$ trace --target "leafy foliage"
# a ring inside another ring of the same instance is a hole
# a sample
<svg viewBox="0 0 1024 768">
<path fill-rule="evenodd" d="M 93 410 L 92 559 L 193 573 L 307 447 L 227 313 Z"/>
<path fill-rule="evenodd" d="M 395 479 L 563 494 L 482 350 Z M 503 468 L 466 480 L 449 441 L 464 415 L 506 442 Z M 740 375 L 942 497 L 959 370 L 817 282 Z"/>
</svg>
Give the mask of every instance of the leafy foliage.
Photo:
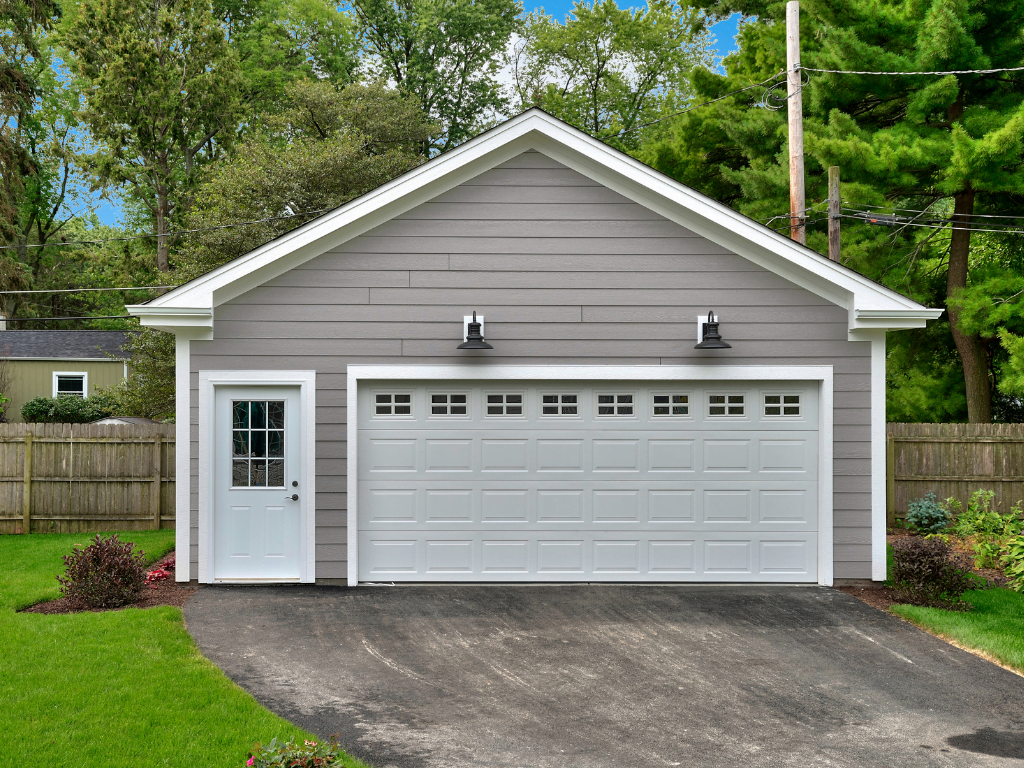
<svg viewBox="0 0 1024 768">
<path fill-rule="evenodd" d="M 949 546 L 942 539 L 911 536 L 899 539 L 892 545 L 892 564 L 890 580 L 900 599 L 913 605 L 938 607 L 953 610 L 969 610 L 970 606 L 962 600 L 963 593 L 974 586 L 972 576 L 954 562 Z"/>
<path fill-rule="evenodd" d="M 1024 592 L 1024 536 L 1018 535 L 1009 540 L 1006 544 L 1000 559 L 1001 563 L 1005 566 L 1005 573 L 1008 578 L 1010 587 L 1018 592 Z"/>
<path fill-rule="evenodd" d="M 272 768 L 276 767 L 299 768 L 318 768 L 335 765 L 341 766 L 344 760 L 344 754 L 333 736 L 329 743 L 306 740 L 301 746 L 293 742 L 281 743 L 275 738 L 265 746 L 257 743 L 249 754 L 245 765 L 254 768 Z"/>
<path fill-rule="evenodd" d="M 171 334 L 149 328 L 142 328 L 127 335 L 123 350 L 131 362 L 128 376 L 116 385 L 103 391 L 102 395 L 110 401 L 113 412 L 120 416 L 147 418 L 162 420 L 174 419 L 175 413 L 175 337 Z"/>
<path fill-rule="evenodd" d="M 684 106 L 691 92 L 688 75 L 693 66 L 713 67 L 715 63 L 709 34 L 702 26 L 703 14 L 664 0 L 651 0 L 645 7 L 620 9 L 614 0 L 577 0 L 563 25 L 541 11 L 527 15 L 524 31 L 510 58 L 513 71 L 512 102 L 520 111 L 536 105 L 590 134 L 619 146 L 636 148 L 642 135 L 637 128 Z M 620 138 L 621 131 L 631 132 Z"/>
<path fill-rule="evenodd" d="M 113 415 L 116 409 L 116 402 L 106 394 L 97 393 L 87 398 L 74 396 L 38 397 L 31 399 L 22 406 L 21 415 L 26 422 L 35 423 L 89 423 Z"/>
<path fill-rule="evenodd" d="M 238 146 L 232 156 L 217 166 L 198 191 L 194 211 L 188 218 L 189 229 L 205 229 L 190 236 L 179 257 L 181 278 L 190 279 L 243 254 L 319 215 L 294 216 L 303 212 L 328 210 L 372 189 L 423 162 L 420 149 L 433 130 L 414 99 L 380 85 L 351 85 L 340 89 L 328 82 L 299 81 L 287 88 L 287 108 L 280 115 L 266 115 L 260 118 L 266 129 Z M 226 223 L 262 220 L 246 227 L 209 229 Z"/>
<path fill-rule="evenodd" d="M 880 77 L 813 73 L 803 90 L 809 246 L 825 254 L 827 237 L 821 202 L 827 197 L 827 167 L 841 166 L 844 204 L 929 211 L 912 225 L 886 229 L 852 217 L 843 220 L 843 263 L 930 306 L 947 304 L 948 314 L 925 330 L 890 334 L 890 387 L 899 391 L 888 400 L 894 408 L 919 417 L 988 421 L 992 405 L 990 371 L 997 377 L 1005 359 L 992 332 L 968 317 L 967 305 L 986 292 L 980 286 L 992 276 L 1010 276 L 1023 248 L 1019 239 L 943 226 L 955 213 L 960 222 L 975 214 L 1015 214 L 1024 184 L 1024 80 L 996 75 Z M 1006 34 L 1024 9 L 1020 1 L 972 0 L 900 0 L 882 5 L 864 0 L 842 0 L 832 3 L 810 2 L 802 5 L 801 64 L 821 69 L 909 71 L 1011 67 L 1024 65 L 1024 37 Z M 780 98 L 777 111 L 753 107 L 766 93 L 754 89 L 666 122 L 660 133 L 637 151 L 642 160 L 759 220 L 766 221 L 789 211 L 786 109 Z M 748 17 L 740 30 L 740 50 L 725 59 L 725 76 L 697 69 L 692 76 L 697 99 L 712 99 L 778 74 L 785 62 L 784 4 L 770 0 L 695 0 L 715 18 L 737 11 Z M 1014 295 L 1002 288 L 992 295 L 1001 302 Z"/>
<path fill-rule="evenodd" d="M 979 489 L 973 493 L 966 510 L 958 514 L 953 528 L 958 535 L 966 537 L 978 536 L 989 537 L 1009 537 L 1019 535 L 1024 527 L 1024 521 L 1021 517 L 1022 510 L 1020 502 L 1003 515 L 991 506 L 996 493 L 990 490 Z"/>
<path fill-rule="evenodd" d="M 225 31 L 213 16 L 209 0 L 82 0 L 65 24 L 63 42 L 73 54 L 84 87 L 85 107 L 81 116 L 101 148 L 87 159 L 88 166 L 99 182 L 128 186 L 134 198 L 148 208 L 157 240 L 156 265 L 162 271 L 168 271 L 171 223 L 180 219 L 189 206 L 191 193 L 201 167 L 216 158 L 221 148 L 229 143 L 242 108 L 239 99 L 242 83 L 237 54 L 227 43 Z"/>
<path fill-rule="evenodd" d="M 947 511 L 937 503 L 934 493 L 929 492 L 925 497 L 909 501 L 906 520 L 909 527 L 922 533 L 937 533 L 945 529 L 949 522 L 949 517 Z"/>
<path fill-rule="evenodd" d="M 370 77 L 395 84 L 399 90 L 416 98 L 429 118 L 439 128 L 423 146 L 424 150 L 446 151 L 485 129 L 506 106 L 497 77 L 503 54 L 513 34 L 521 28 L 522 0 L 352 0 L 361 38 L 371 55 L 365 61 Z"/>
<path fill-rule="evenodd" d="M 98 533 L 89 545 L 81 549 L 76 546 L 71 554 L 63 557 L 66 573 L 57 577 L 63 595 L 80 607 L 97 608 L 115 608 L 135 602 L 141 597 L 146 581 L 146 558 L 143 552 L 136 553 L 131 542 L 121 542 L 116 533 L 105 539 Z"/>
</svg>

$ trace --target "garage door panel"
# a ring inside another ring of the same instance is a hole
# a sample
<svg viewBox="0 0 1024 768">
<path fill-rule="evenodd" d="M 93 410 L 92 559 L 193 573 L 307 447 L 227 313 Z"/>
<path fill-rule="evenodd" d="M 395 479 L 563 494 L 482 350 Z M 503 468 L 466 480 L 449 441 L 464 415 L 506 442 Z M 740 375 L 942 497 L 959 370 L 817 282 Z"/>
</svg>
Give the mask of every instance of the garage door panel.
<svg viewBox="0 0 1024 768">
<path fill-rule="evenodd" d="M 723 386 L 698 382 L 604 385 L 586 383 L 450 385 L 436 382 L 401 386 L 361 384 L 358 447 L 358 556 L 360 580 L 443 581 L 813 581 L 817 580 L 818 452 L 816 385 L 754 382 Z M 486 397 L 515 392 L 524 413 L 488 418 Z M 743 400 L 736 417 L 706 415 L 716 391 Z M 685 418 L 658 418 L 654 407 L 666 397 L 688 405 Z M 559 407 L 569 402 L 570 416 L 547 418 L 539 410 L 557 394 Z M 390 415 L 375 415 L 377 394 L 390 389 Z M 451 394 L 460 394 L 458 415 L 437 414 L 456 403 Z M 793 418 L 780 416 L 782 405 L 795 409 Z"/>
<path fill-rule="evenodd" d="M 816 540 L 813 533 L 752 535 L 745 533 L 716 532 L 668 533 L 637 533 L 627 536 L 610 532 L 594 532 L 584 537 L 567 531 L 544 535 L 535 532 L 491 531 L 486 538 L 476 538 L 468 532 L 438 531 L 415 540 L 396 532 L 361 532 L 359 538 L 362 580 L 375 580 L 484 582 L 489 581 L 620 581 L 657 582 L 681 580 L 729 582 L 739 580 L 789 582 L 814 580 L 817 571 Z"/>
</svg>

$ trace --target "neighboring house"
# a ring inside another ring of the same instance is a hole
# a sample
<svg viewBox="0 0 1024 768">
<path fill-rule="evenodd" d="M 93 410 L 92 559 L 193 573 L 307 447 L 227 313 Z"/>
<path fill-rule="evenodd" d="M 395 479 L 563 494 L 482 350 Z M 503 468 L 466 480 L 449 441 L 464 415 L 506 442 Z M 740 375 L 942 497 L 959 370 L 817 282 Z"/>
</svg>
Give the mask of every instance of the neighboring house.
<svg viewBox="0 0 1024 768">
<path fill-rule="evenodd" d="M 139 426 L 163 424 L 163 422 L 145 417 L 120 417 L 112 416 L 96 420 L 90 423 L 101 425 L 130 425 Z"/>
<path fill-rule="evenodd" d="M 1 330 L 0 335 L 0 354 L 7 355 L 12 378 L 11 392 L 2 392 L 12 400 L 7 409 L 7 421 L 21 423 L 21 408 L 27 401 L 40 396 L 49 397 L 64 395 L 87 397 L 100 389 L 115 385 L 127 376 L 127 361 L 121 358 L 126 333 L 118 331 L 69 330 Z"/>
<path fill-rule="evenodd" d="M 811 582 L 885 578 L 885 332 L 922 326 L 940 314 L 811 251 L 538 110 L 530 110 L 316 220 L 129 312 L 177 336 L 177 578 L 221 583 L 446 581 Z M 729 348 L 695 349 L 710 309 Z M 491 349 L 463 349 L 474 310 Z"/>
</svg>

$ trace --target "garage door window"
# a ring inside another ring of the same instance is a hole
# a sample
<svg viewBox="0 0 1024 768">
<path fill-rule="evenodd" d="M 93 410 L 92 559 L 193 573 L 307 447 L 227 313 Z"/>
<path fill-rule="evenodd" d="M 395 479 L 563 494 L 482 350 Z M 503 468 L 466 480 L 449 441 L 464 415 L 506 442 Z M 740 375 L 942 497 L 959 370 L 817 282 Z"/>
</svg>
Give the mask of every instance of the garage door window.
<svg viewBox="0 0 1024 768">
<path fill-rule="evenodd" d="M 468 395 L 464 393 L 447 393 L 443 394 L 435 393 L 430 395 L 430 415 L 435 417 L 438 416 L 447 416 L 464 417 L 468 416 Z"/>
<path fill-rule="evenodd" d="M 486 400 L 485 415 L 489 417 L 512 416 L 522 416 L 524 413 L 524 395 L 521 393 L 487 393 Z"/>
<path fill-rule="evenodd" d="M 408 393 L 375 393 L 374 399 L 375 403 L 375 408 L 374 412 L 376 416 L 397 416 L 410 417 L 412 414 L 412 395 Z"/>
<path fill-rule="evenodd" d="M 774 394 L 764 396 L 764 415 L 770 417 L 774 416 L 793 417 L 797 417 L 801 415 L 800 401 L 800 394 Z"/>
<path fill-rule="evenodd" d="M 618 393 L 614 394 L 598 394 L 597 399 L 598 406 L 597 411 L 597 416 L 615 416 L 617 417 L 634 415 L 634 407 L 635 395 L 631 393 Z"/>
<path fill-rule="evenodd" d="M 709 406 L 708 411 L 709 416 L 717 416 L 740 417 L 745 416 L 745 396 L 736 394 L 710 394 L 708 397 Z"/>
<path fill-rule="evenodd" d="M 579 415 L 578 406 L 579 394 L 542 394 L 541 397 L 542 404 L 541 409 L 542 416 L 572 416 L 574 417 Z"/>
<path fill-rule="evenodd" d="M 689 416 L 689 394 L 684 394 L 655 393 L 651 395 L 652 416 L 657 418 L 670 417 L 685 417 Z"/>
</svg>

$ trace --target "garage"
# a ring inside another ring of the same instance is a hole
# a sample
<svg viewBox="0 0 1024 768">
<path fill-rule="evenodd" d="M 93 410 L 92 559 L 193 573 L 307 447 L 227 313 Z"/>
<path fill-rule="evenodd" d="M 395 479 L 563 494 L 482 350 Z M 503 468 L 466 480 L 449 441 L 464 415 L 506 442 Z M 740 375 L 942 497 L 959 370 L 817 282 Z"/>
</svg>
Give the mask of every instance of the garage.
<svg viewBox="0 0 1024 768">
<path fill-rule="evenodd" d="M 678 582 L 818 582 L 819 474 L 819 381 L 614 380 L 383 380 L 358 382 L 357 538 L 359 582 Z"/>
</svg>

